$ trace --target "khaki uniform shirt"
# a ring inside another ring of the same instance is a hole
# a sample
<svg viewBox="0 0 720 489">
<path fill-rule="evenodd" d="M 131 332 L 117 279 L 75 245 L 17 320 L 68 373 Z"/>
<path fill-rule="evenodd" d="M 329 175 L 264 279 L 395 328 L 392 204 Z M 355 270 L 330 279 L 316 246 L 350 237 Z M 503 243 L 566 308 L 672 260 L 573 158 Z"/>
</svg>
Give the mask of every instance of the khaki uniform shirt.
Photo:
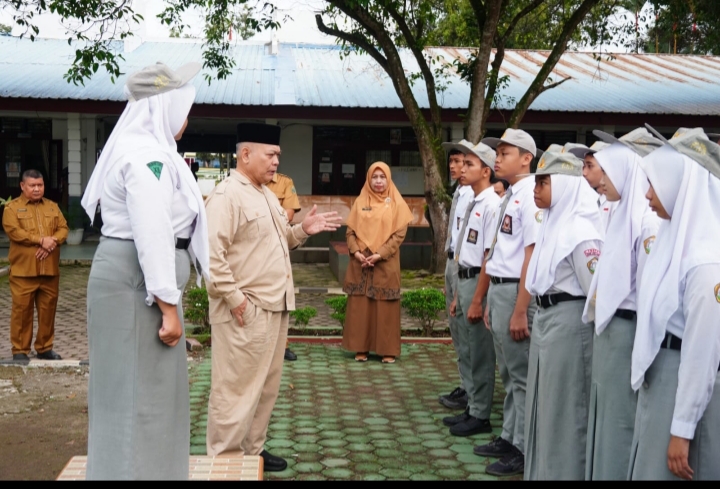
<svg viewBox="0 0 720 489">
<path fill-rule="evenodd" d="M 10 241 L 9 260 L 11 266 L 10 275 L 17 277 L 55 276 L 59 274 L 59 267 L 60 245 L 65 242 L 68 234 L 68 228 L 67 223 L 57 204 L 45 198 L 33 203 L 22 195 L 6 205 L 3 214 L 3 227 Z M 56 237 L 58 246 L 43 260 L 38 260 L 35 256 L 42 238 L 47 236 Z"/>
<path fill-rule="evenodd" d="M 275 173 L 273 180 L 266 185 L 276 196 L 283 209 L 293 210 L 297 212 L 301 210 L 301 208 L 294 184 L 291 178 L 281 173 Z"/>
<path fill-rule="evenodd" d="M 210 321 L 216 323 L 233 320 L 231 310 L 241 305 L 246 297 L 257 306 L 268 311 L 277 311 L 295 310 L 294 288 L 289 251 L 301 245 L 308 237 L 300 225 L 289 226 L 286 215 L 274 194 L 264 185 L 259 190 L 243 174 L 231 169 L 230 177 L 217 185 L 208 197 L 206 202 L 210 255 L 210 281 L 207 285 L 210 305 Z"/>
</svg>

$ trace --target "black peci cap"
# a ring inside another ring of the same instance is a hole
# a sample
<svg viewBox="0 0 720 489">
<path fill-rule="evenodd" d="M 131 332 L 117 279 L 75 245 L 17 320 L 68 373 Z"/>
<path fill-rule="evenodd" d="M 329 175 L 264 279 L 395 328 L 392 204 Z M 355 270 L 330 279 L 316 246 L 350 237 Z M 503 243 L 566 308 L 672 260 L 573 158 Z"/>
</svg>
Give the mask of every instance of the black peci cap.
<svg viewBox="0 0 720 489">
<path fill-rule="evenodd" d="M 252 143 L 257 143 L 280 146 L 280 140 L 281 130 L 280 126 L 260 123 L 241 123 L 237 125 L 237 143 L 245 142 Z"/>
</svg>

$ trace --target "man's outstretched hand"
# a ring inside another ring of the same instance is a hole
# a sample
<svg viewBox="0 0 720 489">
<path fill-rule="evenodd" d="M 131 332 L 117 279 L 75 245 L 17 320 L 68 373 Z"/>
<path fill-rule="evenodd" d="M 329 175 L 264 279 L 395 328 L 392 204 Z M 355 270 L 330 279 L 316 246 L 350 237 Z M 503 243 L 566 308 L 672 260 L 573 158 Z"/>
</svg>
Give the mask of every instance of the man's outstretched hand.
<svg viewBox="0 0 720 489">
<path fill-rule="evenodd" d="M 324 231 L 334 231 L 340 227 L 342 219 L 336 212 L 317 213 L 317 207 L 315 204 L 302 221 L 302 230 L 309 235 L 314 235 Z"/>
</svg>

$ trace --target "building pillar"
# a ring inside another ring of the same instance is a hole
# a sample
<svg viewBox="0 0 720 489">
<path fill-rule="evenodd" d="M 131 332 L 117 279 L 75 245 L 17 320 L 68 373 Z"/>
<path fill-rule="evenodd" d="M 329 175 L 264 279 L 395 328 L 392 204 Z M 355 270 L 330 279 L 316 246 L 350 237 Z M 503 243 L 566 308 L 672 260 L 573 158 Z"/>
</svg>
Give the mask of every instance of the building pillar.
<svg viewBox="0 0 720 489">
<path fill-rule="evenodd" d="M 80 197 L 82 194 L 82 145 L 80 115 L 76 113 L 68 113 L 67 128 L 68 128 L 67 139 L 68 182 L 68 193 L 69 197 Z"/>
<path fill-rule="evenodd" d="M 450 129 L 450 142 L 458 142 L 464 138 L 464 123 L 452 123 Z"/>
</svg>

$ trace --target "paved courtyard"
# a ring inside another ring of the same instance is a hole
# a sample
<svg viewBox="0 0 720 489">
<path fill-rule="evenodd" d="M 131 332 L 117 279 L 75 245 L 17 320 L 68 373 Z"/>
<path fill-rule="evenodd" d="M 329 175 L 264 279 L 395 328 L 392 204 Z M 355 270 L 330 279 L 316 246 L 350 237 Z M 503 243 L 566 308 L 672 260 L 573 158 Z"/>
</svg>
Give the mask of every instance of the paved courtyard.
<svg viewBox="0 0 720 489">
<path fill-rule="evenodd" d="M 87 360 L 88 356 L 86 313 L 86 302 L 87 282 L 90 269 L 89 263 L 62 266 L 60 270 L 60 293 L 56 317 L 55 340 L 54 349 L 66 359 Z M 337 290 L 341 286 L 334 278 L 327 264 L 292 264 L 296 287 L 308 288 L 317 287 Z M 316 330 L 320 335 L 324 329 L 337 331 L 339 324 L 330 317 L 331 310 L 323 302 L 330 295 L 314 293 L 300 293 L 296 295 L 296 307 L 314 306 L 319 312 L 310 322 L 307 328 Z M 9 338 L 10 318 L 12 302 L 7 275 L 0 278 L 0 360 L 12 358 Z M 420 326 L 403 312 L 401 323 L 402 329 L 416 329 Z M 447 327 L 447 321 L 442 319 L 436 323 L 436 328 L 442 329 Z M 416 279 L 408 279 L 404 285 L 413 286 L 420 282 Z M 195 286 L 194 272 L 186 289 Z M 35 315 L 34 331 L 37 332 L 37 315 Z"/>
<path fill-rule="evenodd" d="M 266 479 L 321 480 L 328 479 L 353 479 L 376 480 L 392 479 L 431 480 L 493 480 L 497 478 L 485 474 L 485 467 L 494 460 L 472 454 L 472 446 L 489 442 L 493 434 L 466 437 L 454 437 L 442 423 L 441 418 L 454 413 L 438 403 L 438 396 L 454 388 L 458 378 L 454 353 L 451 346 L 442 344 L 403 344 L 401 357 L 392 365 L 381 364 L 377 356 L 366 363 L 355 363 L 351 354 L 334 345 L 318 344 L 293 344 L 299 360 L 285 363 L 279 398 L 271 420 L 266 447 L 271 453 L 287 458 L 289 467 L 284 472 L 266 473 Z M 210 387 L 211 362 L 209 357 L 191 369 L 191 454 L 206 454 L 207 399 Z M 496 384 L 492 421 L 495 436 L 501 432 L 502 387 L 498 380 Z"/>
</svg>

